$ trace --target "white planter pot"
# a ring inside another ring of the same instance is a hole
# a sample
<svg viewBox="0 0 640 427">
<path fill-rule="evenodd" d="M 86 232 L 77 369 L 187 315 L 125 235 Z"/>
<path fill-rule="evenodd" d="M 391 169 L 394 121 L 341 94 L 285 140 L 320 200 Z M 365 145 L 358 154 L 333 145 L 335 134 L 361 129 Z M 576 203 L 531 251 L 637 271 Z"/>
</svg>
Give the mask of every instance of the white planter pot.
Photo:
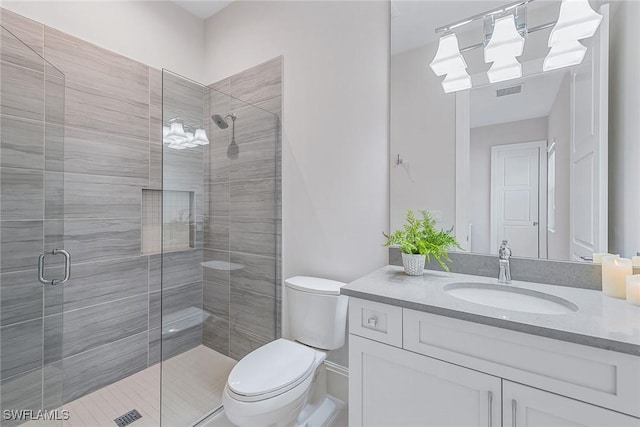
<svg viewBox="0 0 640 427">
<path fill-rule="evenodd" d="M 426 255 L 412 254 L 408 254 L 402 253 L 402 257 L 404 269 L 407 275 L 416 276 L 422 275 L 424 268 L 426 259 Z"/>
</svg>

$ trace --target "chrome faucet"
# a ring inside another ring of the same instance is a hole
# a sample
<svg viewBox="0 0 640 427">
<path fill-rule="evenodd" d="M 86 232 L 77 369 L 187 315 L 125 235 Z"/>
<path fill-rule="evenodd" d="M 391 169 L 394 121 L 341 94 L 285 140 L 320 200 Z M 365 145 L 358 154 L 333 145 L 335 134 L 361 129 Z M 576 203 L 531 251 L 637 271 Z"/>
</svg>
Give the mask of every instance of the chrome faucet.
<svg viewBox="0 0 640 427">
<path fill-rule="evenodd" d="M 511 248 L 509 246 L 507 240 L 503 240 L 500 246 L 499 251 L 499 275 L 498 282 L 501 283 L 507 284 L 511 282 L 510 261 L 510 257 L 512 254 Z"/>
</svg>

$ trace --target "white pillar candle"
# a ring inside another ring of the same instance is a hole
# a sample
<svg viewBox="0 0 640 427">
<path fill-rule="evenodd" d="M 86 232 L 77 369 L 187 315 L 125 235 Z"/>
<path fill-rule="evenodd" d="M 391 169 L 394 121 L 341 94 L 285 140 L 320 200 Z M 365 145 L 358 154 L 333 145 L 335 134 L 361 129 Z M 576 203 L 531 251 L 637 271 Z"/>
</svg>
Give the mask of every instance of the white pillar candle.
<svg viewBox="0 0 640 427">
<path fill-rule="evenodd" d="M 631 275 L 626 277 L 626 297 L 627 301 L 636 306 L 640 306 L 640 275 Z"/>
<path fill-rule="evenodd" d="M 632 263 L 634 267 L 636 267 L 640 268 L 640 256 L 635 256 L 633 257 L 632 258 Z"/>
<path fill-rule="evenodd" d="M 608 253 L 593 253 L 592 258 L 592 262 L 595 263 L 601 263 L 603 257 L 609 255 Z"/>
<path fill-rule="evenodd" d="M 620 258 L 614 255 L 610 255 L 602 258 L 602 287 L 605 294 L 612 297 L 624 299 L 626 298 L 626 277 L 633 274 L 632 266 L 632 262 L 630 259 Z"/>
<path fill-rule="evenodd" d="M 593 253 L 592 259 L 593 263 L 596 263 L 601 264 L 602 262 L 603 257 L 610 256 L 615 256 L 619 257 L 619 255 L 617 255 L 606 253 Z"/>
</svg>

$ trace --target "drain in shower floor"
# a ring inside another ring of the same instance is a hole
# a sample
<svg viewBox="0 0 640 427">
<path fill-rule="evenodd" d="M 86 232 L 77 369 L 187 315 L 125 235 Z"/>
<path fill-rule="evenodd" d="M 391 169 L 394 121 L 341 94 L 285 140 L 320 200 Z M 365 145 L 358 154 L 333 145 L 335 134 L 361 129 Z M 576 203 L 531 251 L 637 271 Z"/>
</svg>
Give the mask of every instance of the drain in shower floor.
<svg viewBox="0 0 640 427">
<path fill-rule="evenodd" d="M 135 408 L 127 413 L 115 419 L 114 420 L 114 421 L 118 427 L 124 427 L 128 425 L 141 418 L 142 418 L 142 416 Z"/>
</svg>

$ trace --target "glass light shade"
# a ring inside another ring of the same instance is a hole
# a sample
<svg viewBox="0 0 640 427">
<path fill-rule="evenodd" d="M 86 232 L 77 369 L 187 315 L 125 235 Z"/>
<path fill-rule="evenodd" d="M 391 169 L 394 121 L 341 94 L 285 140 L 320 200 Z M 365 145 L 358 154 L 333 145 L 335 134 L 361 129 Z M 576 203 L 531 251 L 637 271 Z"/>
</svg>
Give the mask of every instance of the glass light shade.
<svg viewBox="0 0 640 427">
<path fill-rule="evenodd" d="M 464 68 L 454 72 L 449 73 L 442 82 L 443 89 L 447 93 L 454 92 L 471 88 L 472 86 L 471 78 Z"/>
<path fill-rule="evenodd" d="M 578 41 L 574 40 L 572 41 L 565 42 L 552 46 L 550 51 L 545 58 L 543 64 L 543 71 L 548 71 L 580 64 L 584 58 L 587 48 Z"/>
<path fill-rule="evenodd" d="M 484 56 L 485 62 L 505 62 L 521 55 L 522 55 L 524 46 L 524 38 L 518 32 L 515 25 L 515 20 L 513 15 L 509 15 L 496 20 L 491 38 L 484 50 Z"/>
<path fill-rule="evenodd" d="M 595 34 L 602 20 L 602 16 L 593 10 L 590 6 L 588 0 L 562 0 L 559 16 L 557 21 L 551 32 L 548 43 L 549 47 L 565 42 L 578 40 L 591 37 Z"/>
<path fill-rule="evenodd" d="M 491 67 L 487 72 L 490 83 L 495 83 L 503 81 L 521 77 L 522 75 L 522 66 L 513 56 L 512 58 L 494 62 Z"/>
<path fill-rule="evenodd" d="M 172 122 L 174 123 L 171 123 L 169 131 L 167 135 L 167 138 L 180 138 L 182 139 L 187 137 L 182 124 L 177 122 Z"/>
<path fill-rule="evenodd" d="M 206 132 L 204 129 L 198 128 L 195 132 L 193 143 L 200 145 L 205 145 L 209 144 L 209 141 L 207 137 Z"/>
<path fill-rule="evenodd" d="M 192 148 L 197 146 L 199 144 L 194 143 L 194 134 L 191 132 L 186 132 L 186 136 L 180 144 L 180 145 L 185 147 L 188 148 Z"/>
<path fill-rule="evenodd" d="M 182 144 L 178 143 L 172 143 L 168 145 L 168 148 L 176 149 L 180 150 L 188 148 Z"/>
<path fill-rule="evenodd" d="M 441 76 L 449 73 L 455 70 L 463 70 L 467 68 L 467 65 L 462 55 L 459 50 L 458 40 L 456 35 L 453 33 L 440 38 L 438 48 L 435 56 L 430 65 L 430 66 L 436 75 Z"/>
</svg>

